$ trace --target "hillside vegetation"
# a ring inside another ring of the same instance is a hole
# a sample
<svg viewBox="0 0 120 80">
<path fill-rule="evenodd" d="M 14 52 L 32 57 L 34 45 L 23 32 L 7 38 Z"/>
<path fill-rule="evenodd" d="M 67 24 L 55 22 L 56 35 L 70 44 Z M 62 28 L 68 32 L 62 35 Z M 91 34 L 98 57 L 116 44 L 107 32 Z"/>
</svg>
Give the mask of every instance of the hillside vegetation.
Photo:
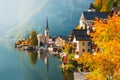
<svg viewBox="0 0 120 80">
<path fill-rule="evenodd" d="M 120 0 L 95 0 L 94 3 L 95 7 L 97 11 L 103 11 L 103 12 L 107 11 L 111 11 L 112 7 L 119 6 L 120 6 Z"/>
</svg>

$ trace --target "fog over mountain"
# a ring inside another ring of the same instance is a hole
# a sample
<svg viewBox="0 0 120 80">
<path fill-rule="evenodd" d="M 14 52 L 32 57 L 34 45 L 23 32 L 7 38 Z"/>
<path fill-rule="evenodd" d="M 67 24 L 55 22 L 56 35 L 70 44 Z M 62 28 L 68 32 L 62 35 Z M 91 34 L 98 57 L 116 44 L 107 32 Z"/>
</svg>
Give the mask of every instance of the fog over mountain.
<svg viewBox="0 0 120 80">
<path fill-rule="evenodd" d="M 48 16 L 48 22 L 51 36 L 56 35 L 67 35 L 71 34 L 72 29 L 76 27 L 79 23 L 79 19 L 81 15 L 82 11 L 88 10 L 87 9 L 90 3 L 94 1 L 95 0 L 31 0 L 29 1 L 31 2 L 27 3 L 29 0 L 24 3 L 19 11 L 19 21 L 18 21 L 10 28 L 7 31 L 3 36 L 2 38 L 13 38 L 17 39 L 21 38 L 28 37 L 30 32 L 33 30 L 35 30 L 39 33 L 44 33 L 44 32 L 46 25 L 46 19 Z"/>
</svg>

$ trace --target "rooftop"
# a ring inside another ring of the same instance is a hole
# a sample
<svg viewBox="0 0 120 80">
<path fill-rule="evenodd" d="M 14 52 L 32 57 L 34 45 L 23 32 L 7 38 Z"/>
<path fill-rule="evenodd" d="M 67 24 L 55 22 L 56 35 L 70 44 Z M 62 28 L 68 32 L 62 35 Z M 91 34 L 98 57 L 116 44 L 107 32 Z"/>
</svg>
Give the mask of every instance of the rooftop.
<svg viewBox="0 0 120 80">
<path fill-rule="evenodd" d="M 87 11 L 83 12 L 84 18 L 87 20 L 95 20 L 93 19 L 98 18 L 107 19 L 108 18 L 109 12 L 85 12 Z"/>
<path fill-rule="evenodd" d="M 87 34 L 87 29 L 73 29 L 72 36 L 72 40 L 75 35 L 76 40 L 91 40 L 91 36 Z"/>
</svg>

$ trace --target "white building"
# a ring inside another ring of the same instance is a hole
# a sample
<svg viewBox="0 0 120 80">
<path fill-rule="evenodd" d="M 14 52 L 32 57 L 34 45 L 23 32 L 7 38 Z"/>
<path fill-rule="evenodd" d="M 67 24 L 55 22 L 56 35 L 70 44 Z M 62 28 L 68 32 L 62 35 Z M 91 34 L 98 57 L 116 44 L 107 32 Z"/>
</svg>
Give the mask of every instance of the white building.
<svg viewBox="0 0 120 80">
<path fill-rule="evenodd" d="M 88 31 L 89 33 L 91 29 L 92 31 L 92 26 L 94 23 L 95 18 L 97 18 L 105 20 L 108 18 L 109 12 L 96 12 L 95 9 L 94 5 L 92 4 L 91 3 L 88 9 L 88 11 L 83 11 L 81 16 L 80 19 L 79 24 L 81 28 L 89 30 Z"/>
<path fill-rule="evenodd" d="M 87 29 L 73 29 L 72 36 L 72 41 L 75 46 L 75 52 L 80 55 L 81 55 L 86 52 L 88 52 L 92 53 L 92 43 L 90 35 L 87 34 Z"/>
<path fill-rule="evenodd" d="M 45 38 L 44 34 L 38 34 L 37 36 L 38 42 L 38 46 L 43 46 L 45 43 Z"/>
</svg>

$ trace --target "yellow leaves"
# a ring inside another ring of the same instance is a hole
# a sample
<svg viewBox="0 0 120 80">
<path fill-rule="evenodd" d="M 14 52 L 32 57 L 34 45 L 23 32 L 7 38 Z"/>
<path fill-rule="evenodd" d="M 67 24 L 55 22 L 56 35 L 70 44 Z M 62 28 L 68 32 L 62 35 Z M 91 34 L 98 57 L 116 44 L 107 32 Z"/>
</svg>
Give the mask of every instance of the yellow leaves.
<svg viewBox="0 0 120 80">
<path fill-rule="evenodd" d="M 112 50 L 113 45 L 115 48 L 115 44 L 116 42 L 119 46 L 120 44 L 120 42 L 117 41 L 120 41 L 120 34 L 119 36 L 120 32 L 120 16 L 114 16 L 108 19 L 108 20 L 104 22 L 103 20 L 96 20 L 95 23 L 95 33 L 92 33 L 91 36 L 93 36 L 93 39 L 92 39 L 98 46 L 99 47 L 103 49 L 107 49 L 109 45 L 110 48 L 108 49 Z"/>
<path fill-rule="evenodd" d="M 73 68 L 75 67 L 71 64 L 64 64 L 66 65 L 63 64 L 61 68 L 65 71 L 67 71 L 71 68 Z"/>
<path fill-rule="evenodd" d="M 91 73 L 91 74 L 86 75 L 88 79 L 89 80 L 106 80 L 105 77 L 105 75 L 101 74 L 100 75 L 100 71 L 101 70 L 97 69 L 92 72 Z"/>
<path fill-rule="evenodd" d="M 118 11 L 118 15 L 120 15 L 120 11 Z"/>
<path fill-rule="evenodd" d="M 81 29 L 80 25 L 77 25 L 76 29 Z"/>
<path fill-rule="evenodd" d="M 104 5 L 101 10 L 101 12 L 106 12 L 107 11 L 107 7 L 108 6 Z"/>
<path fill-rule="evenodd" d="M 89 68 L 89 71 L 92 71 L 92 73 L 88 75 L 87 76 L 88 80 L 120 80 L 120 16 L 118 16 L 114 15 L 114 16 L 110 18 L 106 21 L 100 20 L 96 19 L 95 24 L 95 32 L 91 34 L 90 34 L 93 38 L 94 43 L 98 45 L 98 46 L 101 50 L 101 52 L 97 53 L 96 54 L 96 55 L 91 54 L 87 53 L 83 54 L 80 58 L 74 59 L 72 60 L 76 60 L 78 64 L 82 64 L 82 68 L 85 69 Z"/>
<path fill-rule="evenodd" d="M 120 79 L 120 16 L 118 16 L 114 15 L 114 16 L 110 18 L 105 22 L 102 20 L 98 20 L 98 18 L 95 22 L 95 33 L 92 33 L 91 35 L 93 38 L 94 43 L 98 45 L 98 47 L 102 49 L 102 51 L 91 57 L 91 56 L 88 57 L 93 59 L 91 60 L 94 62 L 90 62 L 93 64 L 89 66 L 93 69 L 93 73 L 96 73 L 97 75 L 97 76 L 94 74 L 87 75 L 88 79 L 92 79 L 91 78 L 92 75 L 93 79 L 98 80 L 110 79 L 108 78 L 110 77 L 115 80 Z M 87 60 L 88 56 L 87 55 L 86 62 L 89 63 L 88 58 Z M 101 79 L 100 78 L 101 76 Z"/>
</svg>

